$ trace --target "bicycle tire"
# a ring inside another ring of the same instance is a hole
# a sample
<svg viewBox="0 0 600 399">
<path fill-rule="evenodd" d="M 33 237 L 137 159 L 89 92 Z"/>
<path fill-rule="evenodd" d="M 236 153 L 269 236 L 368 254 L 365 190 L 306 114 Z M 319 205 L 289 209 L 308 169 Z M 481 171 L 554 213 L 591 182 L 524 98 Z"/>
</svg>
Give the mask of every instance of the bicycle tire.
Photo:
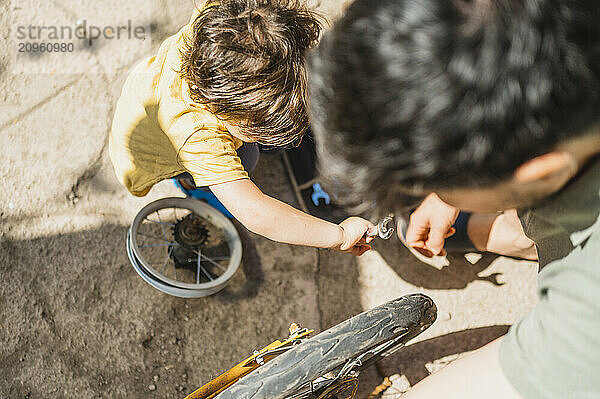
<svg viewBox="0 0 600 399">
<path fill-rule="evenodd" d="M 231 221 L 213 207 L 201 201 L 190 198 L 169 197 L 156 200 L 146 205 L 138 212 L 133 221 L 128 232 L 126 244 L 127 252 L 130 262 L 141 278 L 155 288 L 167 294 L 184 298 L 196 298 L 211 295 L 223 289 L 239 268 L 242 256 L 242 246 L 237 230 Z M 139 229 L 146 217 L 154 212 L 170 208 L 181 208 L 192 212 L 216 227 L 222 230 L 230 253 L 228 264 L 224 273 L 220 276 L 208 282 L 192 284 L 175 281 L 162 275 L 146 262 L 140 251 L 137 234 Z"/>
<path fill-rule="evenodd" d="M 398 341 L 405 343 L 425 330 L 435 321 L 437 310 L 431 298 L 421 294 L 414 294 L 401 297 L 355 316 L 305 341 L 257 369 L 216 396 L 216 399 L 283 399 L 296 392 L 307 383 L 342 365 L 347 361 L 381 344 L 403 335 Z"/>
</svg>

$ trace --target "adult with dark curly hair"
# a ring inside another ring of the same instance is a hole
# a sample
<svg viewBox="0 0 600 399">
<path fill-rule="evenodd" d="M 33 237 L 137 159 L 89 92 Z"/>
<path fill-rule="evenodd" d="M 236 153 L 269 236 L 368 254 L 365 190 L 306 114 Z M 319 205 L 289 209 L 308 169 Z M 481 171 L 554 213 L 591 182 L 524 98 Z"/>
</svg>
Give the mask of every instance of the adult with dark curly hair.
<svg viewBox="0 0 600 399">
<path fill-rule="evenodd" d="M 396 211 L 410 205 L 405 198 L 425 198 L 413 212 L 403 240 L 427 255 L 442 254 L 445 239 L 460 232 L 476 248 L 538 260 L 542 268 L 538 278 L 539 305 L 511 328 L 508 334 L 425 379 L 406 394 L 406 398 L 600 398 L 600 3 L 596 0 L 356 0 L 332 30 L 326 34 L 309 65 L 312 118 L 323 172 L 336 181 L 354 202 L 375 203 L 383 211 Z M 459 217 L 461 224 L 452 226 Z"/>
</svg>

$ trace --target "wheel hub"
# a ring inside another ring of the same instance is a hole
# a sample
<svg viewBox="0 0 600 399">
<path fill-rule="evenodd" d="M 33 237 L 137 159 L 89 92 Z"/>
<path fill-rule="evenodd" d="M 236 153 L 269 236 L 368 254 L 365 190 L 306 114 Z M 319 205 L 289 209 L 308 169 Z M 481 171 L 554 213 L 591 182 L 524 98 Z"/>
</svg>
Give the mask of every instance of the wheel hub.
<svg viewBox="0 0 600 399">
<path fill-rule="evenodd" d="M 177 222 L 173 228 L 173 232 L 176 243 L 170 246 L 170 256 L 177 268 L 188 268 L 193 269 L 197 266 L 198 252 L 209 238 L 209 233 L 204 223 L 200 217 L 193 214 L 190 214 Z"/>
<path fill-rule="evenodd" d="M 173 229 L 175 241 L 183 247 L 189 250 L 197 250 L 206 242 L 209 236 L 209 233 L 204 223 L 201 218 L 193 214 L 190 214 L 185 217 L 176 223 Z"/>
</svg>

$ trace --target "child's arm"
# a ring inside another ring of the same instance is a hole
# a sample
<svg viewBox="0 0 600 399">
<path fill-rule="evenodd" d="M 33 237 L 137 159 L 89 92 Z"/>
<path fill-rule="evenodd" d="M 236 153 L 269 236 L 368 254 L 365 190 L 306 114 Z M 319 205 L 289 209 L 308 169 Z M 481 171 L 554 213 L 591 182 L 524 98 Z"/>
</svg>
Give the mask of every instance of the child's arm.
<svg viewBox="0 0 600 399">
<path fill-rule="evenodd" d="M 349 218 L 337 225 L 309 215 L 265 194 L 248 178 L 210 186 L 214 194 L 223 204 L 246 228 L 255 233 L 275 241 L 292 244 L 323 248 L 331 248 L 359 256 L 371 248 L 362 239 L 365 232 L 376 228 L 373 224 L 366 220 L 356 217 Z"/>
</svg>

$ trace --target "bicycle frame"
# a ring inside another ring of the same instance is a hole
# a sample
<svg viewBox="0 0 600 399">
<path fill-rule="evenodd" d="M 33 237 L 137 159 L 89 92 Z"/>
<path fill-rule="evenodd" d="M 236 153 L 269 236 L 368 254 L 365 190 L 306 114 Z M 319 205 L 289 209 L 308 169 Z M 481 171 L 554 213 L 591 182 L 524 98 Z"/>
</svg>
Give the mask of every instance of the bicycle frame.
<svg viewBox="0 0 600 399">
<path fill-rule="evenodd" d="M 284 341 L 277 340 L 275 341 L 238 364 L 188 395 L 185 399 L 211 399 L 249 373 L 281 354 L 308 337 L 314 330 L 303 328 L 296 332 L 291 334 L 289 338 Z"/>
<path fill-rule="evenodd" d="M 224 399 L 238 399 L 242 397 L 302 399 L 326 399 L 335 397 L 349 399 L 355 395 L 360 372 L 374 363 L 394 353 L 434 323 L 437 309 L 432 299 L 422 294 L 411 294 L 400 297 L 341 322 L 313 338 L 306 337 L 312 332 L 294 323 L 290 326 L 290 335 L 286 340 L 276 341 L 244 360 L 233 368 L 192 393 L 186 398 L 195 399 L 214 399 L 218 396 Z M 265 363 L 282 354 L 281 358 L 267 365 Z"/>
<path fill-rule="evenodd" d="M 294 346 L 300 343 L 302 339 L 306 339 L 315 330 L 302 329 L 283 342 L 279 340 L 275 341 L 238 364 L 188 395 L 185 399 L 211 399 L 243 377 Z M 398 342 L 405 334 L 402 334 L 391 341 L 382 344 L 365 352 L 355 359 L 349 359 L 341 368 L 335 377 L 326 379 L 320 383 L 318 389 L 323 389 L 334 384 L 337 380 L 343 380 L 348 377 L 356 377 L 356 373 L 352 374 L 352 370 L 357 367 L 363 368 L 371 364 L 370 360 L 378 355 L 388 356 L 405 345 Z M 293 398 L 301 398 L 311 394 L 315 391 L 315 382 L 309 381 L 303 391 L 297 393 Z"/>
</svg>

